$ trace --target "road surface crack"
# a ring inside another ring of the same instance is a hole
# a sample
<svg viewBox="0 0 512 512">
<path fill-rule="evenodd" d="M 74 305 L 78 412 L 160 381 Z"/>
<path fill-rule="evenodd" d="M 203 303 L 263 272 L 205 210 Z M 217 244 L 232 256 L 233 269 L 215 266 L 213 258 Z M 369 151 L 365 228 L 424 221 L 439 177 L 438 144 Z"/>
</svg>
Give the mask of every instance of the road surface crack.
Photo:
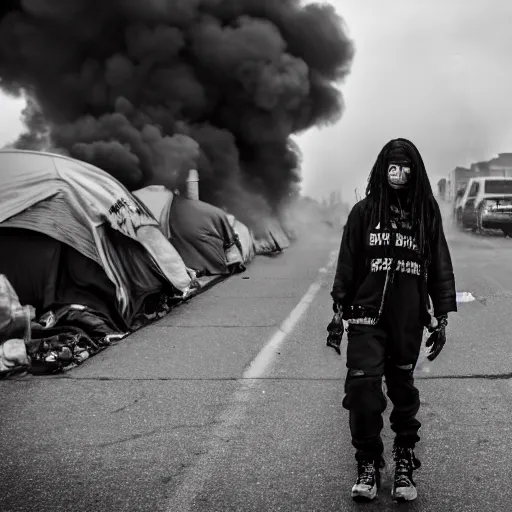
<svg viewBox="0 0 512 512">
<path fill-rule="evenodd" d="M 98 444 L 97 447 L 108 447 L 152 436 L 161 432 L 168 431 L 175 431 L 181 429 L 197 429 L 210 428 L 218 423 L 218 420 L 214 419 L 215 420 L 208 421 L 204 423 L 188 423 L 178 424 L 173 426 L 169 426 L 161 427 L 146 432 L 134 434 L 120 439 L 116 439 L 116 440 Z"/>
<path fill-rule="evenodd" d="M 135 434 L 123 438 L 108 442 L 98 444 L 97 446 L 102 448 L 104 447 L 108 447 L 140 439 L 145 437 L 149 437 L 157 433 L 163 429 L 159 428 L 158 429 L 154 429 L 148 432 Z"/>
<path fill-rule="evenodd" d="M 512 379 L 512 372 L 507 373 L 491 374 L 476 374 L 456 375 L 426 376 L 422 376 L 416 375 L 415 378 L 417 380 L 435 380 L 454 379 L 458 379 L 462 380 L 467 379 L 472 379 L 479 380 L 477 379 L 488 380 L 508 380 Z"/>
</svg>

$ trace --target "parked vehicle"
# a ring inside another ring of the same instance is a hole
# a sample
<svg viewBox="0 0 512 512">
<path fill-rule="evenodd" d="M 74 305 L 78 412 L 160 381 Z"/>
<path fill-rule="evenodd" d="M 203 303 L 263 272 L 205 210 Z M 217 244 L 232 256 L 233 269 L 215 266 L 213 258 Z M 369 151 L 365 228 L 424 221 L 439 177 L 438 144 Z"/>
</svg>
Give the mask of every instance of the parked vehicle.
<svg viewBox="0 0 512 512">
<path fill-rule="evenodd" d="M 455 203 L 455 216 L 457 224 L 462 230 L 470 228 L 474 231 L 480 231 L 486 229 L 501 229 L 506 236 L 512 236 L 512 177 L 483 177 L 470 179 L 461 199 Z"/>
</svg>

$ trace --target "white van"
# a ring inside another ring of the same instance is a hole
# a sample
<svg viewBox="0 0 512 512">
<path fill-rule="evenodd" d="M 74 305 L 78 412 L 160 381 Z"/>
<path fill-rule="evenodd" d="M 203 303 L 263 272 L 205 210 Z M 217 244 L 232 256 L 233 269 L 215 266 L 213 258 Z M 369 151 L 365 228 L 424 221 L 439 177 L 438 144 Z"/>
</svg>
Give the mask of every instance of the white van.
<svg viewBox="0 0 512 512">
<path fill-rule="evenodd" d="M 500 229 L 507 236 L 512 236 L 512 177 L 480 177 L 470 179 L 462 197 L 456 207 L 456 222 L 461 229 L 470 228 L 474 231 L 480 231 L 484 229 Z"/>
</svg>

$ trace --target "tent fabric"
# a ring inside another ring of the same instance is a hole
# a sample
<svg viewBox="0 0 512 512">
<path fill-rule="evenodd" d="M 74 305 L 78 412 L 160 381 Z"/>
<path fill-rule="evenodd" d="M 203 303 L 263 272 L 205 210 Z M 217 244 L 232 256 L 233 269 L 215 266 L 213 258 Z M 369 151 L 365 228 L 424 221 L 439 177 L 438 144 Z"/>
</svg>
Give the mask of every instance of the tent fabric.
<svg viewBox="0 0 512 512">
<path fill-rule="evenodd" d="M 123 235 L 112 228 L 106 227 L 105 240 L 110 241 L 104 245 L 109 252 L 109 257 L 123 277 L 123 281 L 129 284 L 130 307 L 127 316 L 130 326 L 135 316 L 149 296 L 156 295 L 162 291 L 169 296 L 175 295 L 169 283 L 166 288 L 157 269 L 149 255 L 141 245 Z M 168 242 L 160 246 L 158 257 L 159 261 L 163 261 L 167 258 L 172 259 L 174 254 L 168 252 Z M 141 238 L 152 235 L 153 228 L 150 233 L 140 233 Z M 171 265 L 172 261 L 166 264 Z"/>
<path fill-rule="evenodd" d="M 233 216 L 210 204 L 175 195 L 163 186 L 149 186 L 132 193 L 139 198 L 160 222 L 162 231 L 177 249 L 188 267 L 201 275 L 221 275 L 229 273 L 232 269 L 239 268 L 252 259 L 254 254 L 252 235 L 248 229 Z M 173 210 L 173 201 L 177 201 L 178 205 Z"/>
<path fill-rule="evenodd" d="M 115 287 L 118 306 L 125 318 L 130 317 L 129 274 L 121 275 L 117 263 L 120 259 L 117 250 L 105 236 L 105 225 L 142 245 L 152 258 L 151 264 L 164 282 L 168 282 L 177 290 L 185 294 L 190 292 L 191 279 L 182 258 L 161 232 L 158 222 L 144 205 L 116 180 L 105 172 L 89 164 L 64 156 L 38 152 L 14 150 L 1 150 L 0 155 L 0 227 L 17 227 L 38 231 L 78 249 L 83 255 L 100 263 L 103 270 Z M 146 266 L 148 279 L 153 270 Z"/>
<path fill-rule="evenodd" d="M 174 194 L 164 186 L 156 185 L 151 185 L 139 190 L 132 192 L 138 199 L 142 201 L 151 212 L 156 220 L 158 220 L 162 230 L 167 239 L 171 239 L 171 235 L 168 220 L 170 214 L 170 210 Z"/>
<path fill-rule="evenodd" d="M 236 235 L 228 220 L 226 213 L 221 209 L 199 200 L 188 199 L 181 196 L 175 196 L 171 205 L 169 223 L 173 244 L 176 248 L 188 267 L 194 270 L 200 275 L 219 275 L 231 273 L 230 265 L 237 262 L 230 256 L 230 262 L 226 254 L 236 246 Z"/>
<path fill-rule="evenodd" d="M 240 248 L 243 262 L 248 263 L 254 258 L 255 254 L 254 240 L 251 231 L 243 223 L 239 221 L 232 215 L 228 213 L 227 217 L 230 224 L 234 230 L 238 238 Z"/>
<path fill-rule="evenodd" d="M 89 226 L 82 223 L 80 218 L 74 214 L 76 210 L 66 201 L 65 194 L 59 192 L 53 196 L 40 202 L 3 222 L 0 226 L 33 230 L 50 235 L 54 239 L 66 244 L 71 245 L 82 254 L 101 265 L 101 258 L 97 249 Z"/>
<path fill-rule="evenodd" d="M 0 245 L 9 249 L 0 252 L 0 269 L 7 277 L 16 291 L 21 304 L 31 304 L 35 309 L 38 317 L 50 309 L 66 304 L 80 304 L 100 312 L 122 331 L 126 330 L 127 326 L 115 307 L 116 289 L 99 264 L 83 255 L 72 247 L 42 233 L 16 228 L 0 228 Z"/>
</svg>

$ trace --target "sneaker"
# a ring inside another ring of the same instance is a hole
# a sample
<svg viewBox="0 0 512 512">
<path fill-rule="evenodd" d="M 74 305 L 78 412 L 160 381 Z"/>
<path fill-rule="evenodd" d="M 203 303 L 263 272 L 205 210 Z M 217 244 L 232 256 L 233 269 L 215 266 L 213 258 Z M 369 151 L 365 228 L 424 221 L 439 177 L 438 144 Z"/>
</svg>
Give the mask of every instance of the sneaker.
<svg viewBox="0 0 512 512">
<path fill-rule="evenodd" d="M 421 464 L 415 455 L 413 449 L 409 448 L 397 447 L 395 446 L 393 450 L 393 455 L 395 463 L 395 470 L 394 481 L 392 489 L 392 496 L 394 500 L 399 502 L 412 501 L 417 498 L 417 494 L 416 485 L 412 477 L 413 471 L 420 468 Z"/>
<path fill-rule="evenodd" d="M 370 501 L 376 498 L 377 494 L 377 490 L 380 478 L 380 472 L 374 460 L 364 460 L 362 461 L 358 461 L 358 475 L 357 480 L 352 489 L 352 498 L 357 501 Z"/>
</svg>

